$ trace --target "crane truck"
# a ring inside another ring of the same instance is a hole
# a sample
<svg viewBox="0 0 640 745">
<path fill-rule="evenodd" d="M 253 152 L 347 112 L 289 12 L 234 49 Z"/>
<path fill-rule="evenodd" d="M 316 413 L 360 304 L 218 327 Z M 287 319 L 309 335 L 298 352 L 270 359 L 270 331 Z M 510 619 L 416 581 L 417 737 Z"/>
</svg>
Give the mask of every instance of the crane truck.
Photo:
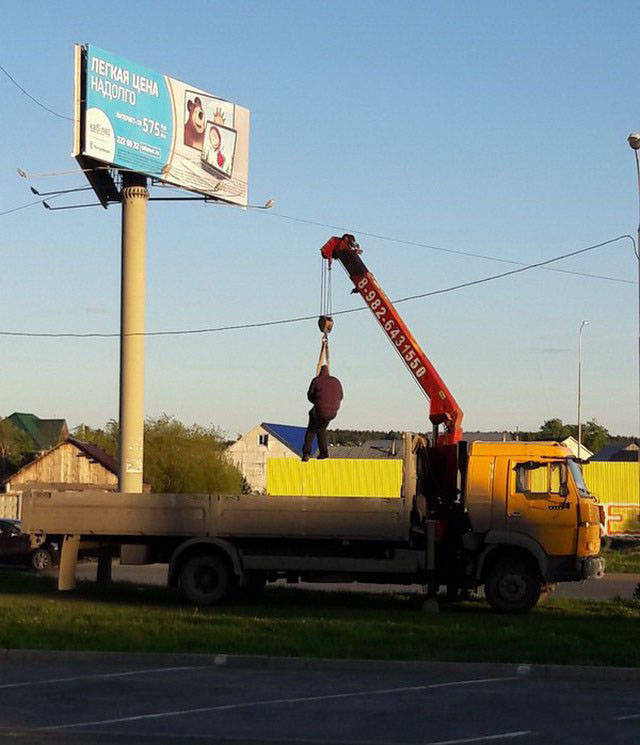
<svg viewBox="0 0 640 745">
<path fill-rule="evenodd" d="M 177 586 L 191 603 L 211 606 L 243 593 L 250 594 L 281 577 L 290 582 L 362 582 L 424 585 L 432 596 L 444 585 L 450 598 L 483 587 L 486 599 L 498 612 L 521 613 L 530 610 L 555 583 L 603 576 L 604 560 L 599 556 L 601 508 L 585 486 L 579 463 L 565 445 L 547 442 L 466 442 L 462 435 L 462 410 L 363 260 L 353 235 L 331 238 L 320 250 L 326 262 L 340 262 L 388 338 L 430 402 L 431 435 L 405 433 L 403 440 L 402 483 L 400 498 L 317 497 L 250 494 L 133 494 L 92 491 L 34 491 L 23 494 L 23 530 L 31 535 L 33 546 L 56 539 L 62 547 L 60 588 L 74 570 L 80 541 L 102 552 L 126 545 L 139 547 L 140 563 L 167 562 L 169 586 Z"/>
</svg>

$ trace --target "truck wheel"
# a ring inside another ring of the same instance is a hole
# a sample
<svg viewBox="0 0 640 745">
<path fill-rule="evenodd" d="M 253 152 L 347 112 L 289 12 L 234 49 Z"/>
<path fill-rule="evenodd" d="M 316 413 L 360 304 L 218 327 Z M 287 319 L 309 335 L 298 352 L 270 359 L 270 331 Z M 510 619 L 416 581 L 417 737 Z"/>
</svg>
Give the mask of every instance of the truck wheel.
<svg viewBox="0 0 640 745">
<path fill-rule="evenodd" d="M 494 610 L 505 613 L 525 613 L 535 606 L 541 593 L 542 583 L 529 563 L 524 560 L 515 558 L 507 558 L 497 562 L 495 566 L 490 570 L 485 580 L 485 595 L 489 603 Z"/>
<path fill-rule="evenodd" d="M 53 560 L 53 556 L 50 550 L 44 547 L 40 547 L 33 552 L 31 556 L 31 566 L 37 571 L 43 571 L 52 567 L 54 562 Z"/>
<path fill-rule="evenodd" d="M 189 601 L 199 605 L 212 605 L 221 603 L 232 594 L 235 584 L 235 577 L 228 563 L 219 557 L 212 554 L 205 553 L 196 555 L 185 563 L 180 572 L 180 587 Z"/>
</svg>

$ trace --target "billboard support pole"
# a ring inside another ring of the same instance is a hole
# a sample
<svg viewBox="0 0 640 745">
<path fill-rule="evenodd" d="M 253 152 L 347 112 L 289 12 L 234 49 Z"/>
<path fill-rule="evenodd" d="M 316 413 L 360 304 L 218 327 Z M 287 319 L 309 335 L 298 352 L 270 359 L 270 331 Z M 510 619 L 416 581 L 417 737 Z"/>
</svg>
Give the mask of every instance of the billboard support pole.
<svg viewBox="0 0 640 745">
<path fill-rule="evenodd" d="M 143 493 L 144 364 L 146 229 L 146 209 L 149 196 L 146 177 L 138 173 L 122 172 L 122 251 L 121 300 L 119 442 L 118 475 L 118 487 L 120 492 L 131 493 Z"/>
</svg>

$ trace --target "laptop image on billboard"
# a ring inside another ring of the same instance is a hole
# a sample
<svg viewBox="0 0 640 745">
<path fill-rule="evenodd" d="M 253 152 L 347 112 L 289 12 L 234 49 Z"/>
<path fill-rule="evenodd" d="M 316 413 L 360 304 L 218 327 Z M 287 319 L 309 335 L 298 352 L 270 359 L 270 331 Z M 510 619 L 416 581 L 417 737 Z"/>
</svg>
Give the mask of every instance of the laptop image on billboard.
<svg viewBox="0 0 640 745">
<path fill-rule="evenodd" d="M 219 179 L 226 179 L 231 177 L 233 169 L 233 163 L 235 152 L 237 133 L 234 129 L 207 120 L 205 129 L 201 159 L 201 167 L 210 174 Z"/>
</svg>

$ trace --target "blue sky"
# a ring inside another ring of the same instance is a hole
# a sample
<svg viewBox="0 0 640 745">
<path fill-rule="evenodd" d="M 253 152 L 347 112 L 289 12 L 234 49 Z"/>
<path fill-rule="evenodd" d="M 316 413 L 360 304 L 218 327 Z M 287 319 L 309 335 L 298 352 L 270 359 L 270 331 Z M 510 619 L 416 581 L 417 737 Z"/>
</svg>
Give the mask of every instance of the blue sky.
<svg viewBox="0 0 640 745">
<path fill-rule="evenodd" d="M 629 2 L 193 2 L 188 5 L 164 2 L 5 3 L 0 62 L 27 90 L 57 112 L 72 114 L 72 44 L 87 41 L 251 109 L 250 202 L 276 201 L 271 213 L 185 203 L 148 205 L 147 329 L 151 331 L 249 323 L 315 313 L 319 304 L 319 248 L 333 233 L 357 231 L 532 263 L 636 230 L 638 210 L 634 163 L 625 137 L 640 126 L 637 4 Z M 464 410 L 467 429 L 532 429 L 554 415 L 575 422 L 578 329 L 582 318 L 590 321 L 584 337 L 583 413 L 618 433 L 638 432 L 637 285 L 533 269 L 516 276 L 399 306 L 403 316 Z M 214 423 L 232 436 L 263 420 L 304 424 L 307 388 L 321 341 L 314 321 L 301 324 L 197 336 L 149 338 L 146 347 L 146 415 L 172 414 L 187 422 Z M 49 213 L 37 206 L 1 217 L 2 277 L 0 331 L 117 331 L 119 327 L 120 208 Z M 2 337 L 0 414 L 23 411 L 97 425 L 118 414 L 118 341 L 98 339 L 81 340 Z M 336 427 L 425 430 L 428 405 L 368 313 L 338 317 L 331 339 L 333 370 L 344 382 L 345 400 Z M 32 173 L 71 169 L 71 124 L 38 108 L 0 74 L 3 109 L 0 145 L 0 211 L 32 201 L 27 183 L 15 174 L 18 166 Z M 508 265 L 360 235 L 365 260 L 391 298 L 432 290 L 504 271 Z M 628 240 L 556 264 L 561 268 L 635 281 L 638 269 Z M 334 278 L 334 308 L 356 307 L 348 278 L 339 270 Z M 81 174 L 32 180 L 41 189 L 83 186 Z M 340 230 L 289 220 L 282 216 L 339 226 Z"/>
</svg>

